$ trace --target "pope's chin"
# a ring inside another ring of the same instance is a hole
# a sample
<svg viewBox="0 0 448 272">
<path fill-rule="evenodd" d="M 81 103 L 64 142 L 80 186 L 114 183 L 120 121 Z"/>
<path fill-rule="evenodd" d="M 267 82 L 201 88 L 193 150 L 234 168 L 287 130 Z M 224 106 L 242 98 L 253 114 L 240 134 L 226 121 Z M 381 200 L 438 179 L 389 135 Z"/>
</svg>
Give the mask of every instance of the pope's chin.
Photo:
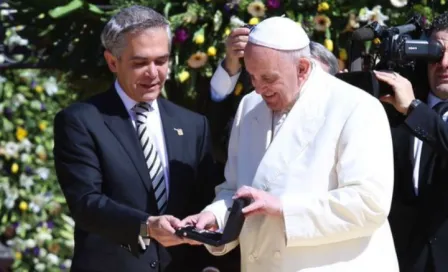
<svg viewBox="0 0 448 272">
<path fill-rule="evenodd" d="M 276 111 L 274 110 L 278 110 L 279 103 L 278 98 L 278 94 L 276 93 L 269 95 L 262 95 L 262 97 L 265 102 L 270 109 Z"/>
</svg>

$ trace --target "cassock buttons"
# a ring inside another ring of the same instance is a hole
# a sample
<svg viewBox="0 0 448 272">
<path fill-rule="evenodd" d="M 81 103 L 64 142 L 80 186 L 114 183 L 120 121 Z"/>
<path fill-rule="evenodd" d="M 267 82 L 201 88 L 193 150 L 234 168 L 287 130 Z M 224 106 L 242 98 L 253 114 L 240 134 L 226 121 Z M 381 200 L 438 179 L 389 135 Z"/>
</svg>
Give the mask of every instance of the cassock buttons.
<svg viewBox="0 0 448 272">
<path fill-rule="evenodd" d="M 249 262 L 254 262 L 255 260 L 255 258 L 251 253 L 248 258 Z"/>
</svg>

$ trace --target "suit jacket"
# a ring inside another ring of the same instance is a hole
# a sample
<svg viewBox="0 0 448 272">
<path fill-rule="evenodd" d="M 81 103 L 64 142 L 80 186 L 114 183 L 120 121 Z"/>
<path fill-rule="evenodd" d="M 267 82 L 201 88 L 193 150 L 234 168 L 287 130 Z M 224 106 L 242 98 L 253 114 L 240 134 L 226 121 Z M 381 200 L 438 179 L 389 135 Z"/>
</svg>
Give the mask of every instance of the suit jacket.
<svg viewBox="0 0 448 272">
<path fill-rule="evenodd" d="M 55 166 L 59 182 L 75 222 L 75 247 L 72 266 L 72 271 L 182 271 L 187 268 L 191 271 L 198 271 L 208 264 L 218 266 L 203 247 L 179 246 L 166 249 L 153 239 L 145 252 L 141 250 L 138 240 L 140 223 L 145 222 L 150 215 L 157 216 L 158 212 L 151 183 L 140 143 L 136 131 L 131 122 L 130 117 L 115 89 L 111 87 L 109 91 L 97 95 L 86 101 L 73 104 L 56 115 L 54 123 L 54 146 Z M 216 184 L 208 124 L 205 117 L 182 108 L 160 97 L 157 101 L 159 107 L 169 162 L 169 197 L 166 213 L 182 219 L 187 216 L 198 212 L 213 199 Z M 183 130 L 183 135 L 179 135 L 174 128 Z"/>
<path fill-rule="evenodd" d="M 446 160 L 448 156 L 448 125 L 428 106 L 422 103 L 414 109 L 401 125 L 391 129 L 394 141 L 395 167 L 395 189 L 390 216 L 390 220 L 402 272 L 403 271 L 448 271 L 448 261 L 446 257 L 448 253 L 448 185 L 447 181 L 448 167 L 437 169 L 441 172 L 436 174 L 432 172 L 434 165 L 434 153 Z M 426 162 L 420 165 L 419 176 L 419 194 L 415 194 L 413 180 L 413 169 L 414 137 L 420 138 L 423 142 L 421 161 Z"/>
<path fill-rule="evenodd" d="M 333 272 L 362 271 L 399 271 L 392 237 L 387 218 L 389 212 L 393 187 L 393 163 L 392 144 L 387 117 L 380 103 L 362 90 L 341 81 L 323 71 L 317 64 L 313 70 L 298 99 L 271 144 L 271 131 L 272 113 L 260 96 L 254 92 L 244 97 L 236 115 L 229 146 L 229 157 L 226 167 L 226 182 L 218 186 L 216 200 L 205 209 L 214 213 L 220 226 L 224 226 L 233 193 L 241 186 L 248 185 L 268 192 L 281 200 L 283 207 L 283 217 L 256 215 L 247 218 L 238 240 L 230 243 L 219 249 L 207 247 L 213 254 L 221 255 L 226 253 L 239 243 L 241 248 L 242 272 L 266 272 L 301 271 L 314 272 L 329 271 Z"/>
</svg>

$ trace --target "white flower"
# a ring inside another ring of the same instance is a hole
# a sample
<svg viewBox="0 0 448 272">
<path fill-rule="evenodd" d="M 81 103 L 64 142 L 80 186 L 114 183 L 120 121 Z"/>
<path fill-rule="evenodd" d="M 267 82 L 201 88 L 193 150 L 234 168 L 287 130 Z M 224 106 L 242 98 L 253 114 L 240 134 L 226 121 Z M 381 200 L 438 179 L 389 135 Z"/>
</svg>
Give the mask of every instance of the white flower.
<svg viewBox="0 0 448 272">
<path fill-rule="evenodd" d="M 0 74 L 0 84 L 4 83 L 5 81 L 6 83 L 6 78 L 1 76 Z M 0 63 L 1 63 L 1 62 L 0 61 Z"/>
<path fill-rule="evenodd" d="M 5 43 L 8 47 L 12 48 L 18 45 L 20 46 L 24 46 L 28 45 L 28 40 L 26 39 L 24 39 L 17 34 L 16 31 L 13 31 L 11 35 L 9 37 L 5 39 Z"/>
<path fill-rule="evenodd" d="M 30 153 L 32 149 L 33 145 L 28 139 L 29 138 L 26 138 L 22 140 L 19 146 L 20 150 L 22 150 L 28 153 Z"/>
<path fill-rule="evenodd" d="M 230 23 L 231 27 L 238 27 L 243 26 L 245 25 L 244 21 L 237 17 L 238 16 L 232 15 L 230 19 Z"/>
<path fill-rule="evenodd" d="M 14 206 L 17 199 L 19 195 L 19 194 L 16 188 L 11 188 L 7 194 L 6 194 L 7 196 L 5 200 L 4 199 L 4 204 L 8 209 L 12 209 Z"/>
<path fill-rule="evenodd" d="M 18 107 L 22 105 L 25 101 L 26 103 L 26 99 L 24 95 L 20 93 L 19 93 L 14 96 L 13 95 L 12 101 L 12 105 L 13 103 L 14 107 Z"/>
<path fill-rule="evenodd" d="M 0 63 L 4 63 L 6 59 L 4 55 L 5 54 L 0 54 Z"/>
<path fill-rule="evenodd" d="M 32 212 L 37 213 L 39 213 L 41 209 L 41 207 L 35 203 L 34 202 L 30 202 L 29 204 L 29 208 Z"/>
<path fill-rule="evenodd" d="M 44 230 L 43 231 L 43 227 L 41 232 L 40 230 L 39 232 L 35 237 L 36 241 L 39 243 L 43 243 L 43 242 L 52 240 L 53 238 L 48 229 Z"/>
<path fill-rule="evenodd" d="M 46 256 L 48 252 L 47 251 L 45 248 L 41 248 L 39 252 L 39 257 L 42 258 Z"/>
<path fill-rule="evenodd" d="M 45 90 L 47 94 L 47 95 L 51 96 L 57 93 L 58 89 L 57 82 L 56 84 L 56 79 L 53 77 L 49 77 L 47 81 L 43 84 Z"/>
<path fill-rule="evenodd" d="M 19 180 L 20 186 L 26 188 L 28 190 L 30 190 L 31 186 L 35 185 L 34 184 L 34 182 L 32 178 L 24 174 L 21 174 Z"/>
<path fill-rule="evenodd" d="M 25 153 L 22 153 L 20 157 L 21 161 L 21 162 L 26 163 L 30 163 L 32 158 L 29 154 Z"/>
<path fill-rule="evenodd" d="M 382 7 L 380 5 L 376 5 L 372 10 L 370 10 L 366 7 L 361 9 L 358 16 L 358 20 L 364 22 L 371 23 L 375 21 L 376 21 L 381 25 L 385 25 L 385 21 L 389 20 L 389 17 L 385 15 L 381 12 Z"/>
<path fill-rule="evenodd" d="M 41 179 L 46 180 L 48 179 L 50 172 L 51 171 L 47 168 L 41 167 L 37 169 L 36 168 L 36 173 L 38 174 Z"/>
<path fill-rule="evenodd" d="M 17 144 L 13 142 L 7 142 L 5 146 L 5 154 L 10 157 L 16 157 L 18 156 L 19 148 L 20 146 Z"/>
<path fill-rule="evenodd" d="M 390 0 L 390 1 L 392 5 L 393 6 L 399 8 L 406 6 L 408 2 L 407 0 Z"/>
<path fill-rule="evenodd" d="M 30 79 L 36 77 L 37 75 L 37 71 L 33 70 L 26 70 L 20 73 L 20 77 L 26 78 Z"/>
<path fill-rule="evenodd" d="M 59 260 L 58 256 L 54 255 L 53 253 L 49 253 L 46 258 L 47 258 L 48 262 L 53 265 L 55 265 L 59 264 Z"/>
<path fill-rule="evenodd" d="M 29 248 L 34 248 L 36 246 L 36 242 L 32 239 L 27 239 L 25 242 L 26 247 Z"/>
<path fill-rule="evenodd" d="M 45 269 L 45 264 L 41 263 L 37 263 L 39 264 L 36 264 L 34 268 L 36 269 L 34 270 L 40 271 L 44 271 Z"/>
<path fill-rule="evenodd" d="M 63 262 L 63 266 L 67 268 L 70 268 L 72 263 L 73 262 L 69 259 L 67 259 Z"/>
</svg>

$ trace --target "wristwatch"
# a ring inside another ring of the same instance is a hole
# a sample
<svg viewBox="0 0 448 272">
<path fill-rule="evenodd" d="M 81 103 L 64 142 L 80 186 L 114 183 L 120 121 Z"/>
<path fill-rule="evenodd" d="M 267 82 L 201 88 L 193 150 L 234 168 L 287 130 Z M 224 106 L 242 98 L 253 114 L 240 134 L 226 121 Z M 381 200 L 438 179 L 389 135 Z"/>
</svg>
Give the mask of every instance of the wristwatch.
<svg viewBox="0 0 448 272">
<path fill-rule="evenodd" d="M 140 231 L 139 235 L 143 238 L 146 239 L 150 238 L 149 233 L 149 225 L 148 220 L 144 222 L 141 222 L 140 227 Z"/>
<path fill-rule="evenodd" d="M 418 99 L 414 99 L 411 103 L 408 108 L 407 115 L 411 114 L 411 113 L 418 105 L 422 103 L 423 102 Z"/>
</svg>

